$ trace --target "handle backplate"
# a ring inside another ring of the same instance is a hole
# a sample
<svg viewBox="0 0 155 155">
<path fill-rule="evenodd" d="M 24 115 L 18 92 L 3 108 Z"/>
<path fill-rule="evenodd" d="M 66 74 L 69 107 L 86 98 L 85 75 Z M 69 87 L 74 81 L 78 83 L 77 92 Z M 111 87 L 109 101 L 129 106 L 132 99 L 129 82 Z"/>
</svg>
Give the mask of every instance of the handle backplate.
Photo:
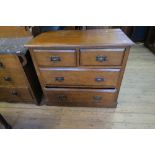
<svg viewBox="0 0 155 155">
<path fill-rule="evenodd" d="M 101 62 L 107 61 L 107 57 L 105 56 L 96 56 L 96 61 Z"/>
<path fill-rule="evenodd" d="M 67 98 L 67 96 L 63 95 L 58 95 L 57 98 L 62 101 L 62 100 L 66 100 Z"/>
<path fill-rule="evenodd" d="M 14 96 L 17 96 L 19 94 L 15 91 L 13 91 L 10 93 Z"/>
<path fill-rule="evenodd" d="M 51 56 L 51 61 L 55 63 L 58 62 L 62 61 L 60 60 L 62 59 L 58 56 Z"/>
<path fill-rule="evenodd" d="M 97 78 L 99 77 L 95 78 L 95 81 L 98 82 L 103 82 L 104 80 L 104 78 Z"/>
<path fill-rule="evenodd" d="M 93 99 L 97 101 L 102 100 L 102 96 L 93 96 Z"/>
<path fill-rule="evenodd" d="M 4 77 L 4 80 L 7 81 L 11 81 L 11 78 L 9 77 Z"/>
<path fill-rule="evenodd" d="M 55 81 L 59 81 L 60 82 L 64 81 L 64 77 L 55 77 Z"/>
</svg>

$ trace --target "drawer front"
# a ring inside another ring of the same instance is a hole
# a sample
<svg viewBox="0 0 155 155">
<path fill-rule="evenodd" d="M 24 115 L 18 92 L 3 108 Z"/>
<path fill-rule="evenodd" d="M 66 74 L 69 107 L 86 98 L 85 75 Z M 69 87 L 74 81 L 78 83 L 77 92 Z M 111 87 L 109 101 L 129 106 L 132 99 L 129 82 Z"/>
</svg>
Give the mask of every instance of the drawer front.
<svg viewBox="0 0 155 155">
<path fill-rule="evenodd" d="M 81 49 L 80 52 L 80 65 L 83 66 L 99 66 L 108 65 L 106 66 L 111 65 L 121 65 L 122 63 L 124 53 L 124 49 Z"/>
<path fill-rule="evenodd" d="M 74 89 L 56 88 L 45 88 L 45 91 L 47 96 L 48 102 L 47 104 L 50 105 L 68 106 L 90 106 L 99 107 L 97 106 L 106 107 L 114 107 L 116 106 L 116 102 L 117 90 L 115 89 L 98 89 Z"/>
<path fill-rule="evenodd" d="M 4 70 L 0 72 L 0 86 L 5 86 L 3 87 L 8 86 L 12 87 L 10 86 L 23 87 L 27 87 L 26 81 L 25 79 L 25 75 L 19 70 L 11 69 L 13 70 L 6 71 L 8 70 Z"/>
<path fill-rule="evenodd" d="M 74 50 L 34 50 L 33 54 L 34 54 L 37 64 L 41 67 L 54 67 L 59 66 L 57 67 L 64 66 L 68 67 L 71 66 L 76 66 L 76 51 Z"/>
<path fill-rule="evenodd" d="M 116 87 L 120 72 L 120 69 L 81 69 L 73 68 L 67 69 L 69 68 L 64 69 L 60 69 L 56 68 L 52 69 L 45 69 L 41 68 L 40 71 L 45 85 L 48 86 L 52 85 L 57 86 L 90 86 L 109 87 Z"/>
<path fill-rule="evenodd" d="M 30 93 L 29 89 L 25 88 L 10 88 L 0 87 L 0 101 L 4 101 L 15 102 L 22 101 L 20 102 L 25 101 L 33 101 L 32 95 Z"/>
<path fill-rule="evenodd" d="M 21 68 L 19 64 L 19 60 L 18 60 L 17 56 L 9 54 L 0 54 L 0 71 L 6 69 L 20 69 Z"/>
</svg>

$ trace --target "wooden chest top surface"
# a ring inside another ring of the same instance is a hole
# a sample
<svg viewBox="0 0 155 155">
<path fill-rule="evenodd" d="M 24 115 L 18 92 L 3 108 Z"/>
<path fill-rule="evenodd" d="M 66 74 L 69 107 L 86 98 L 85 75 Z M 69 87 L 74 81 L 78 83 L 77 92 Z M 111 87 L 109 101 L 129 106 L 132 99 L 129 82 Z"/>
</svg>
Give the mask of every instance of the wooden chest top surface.
<svg viewBox="0 0 155 155">
<path fill-rule="evenodd" d="M 125 46 L 123 47 L 132 46 L 134 43 L 119 29 L 99 29 L 95 30 L 88 30 L 84 31 L 80 30 L 68 30 L 52 31 L 40 34 L 40 35 L 33 39 L 27 44 L 24 46 L 29 47 L 53 47 L 81 47 L 102 46 Z"/>
</svg>

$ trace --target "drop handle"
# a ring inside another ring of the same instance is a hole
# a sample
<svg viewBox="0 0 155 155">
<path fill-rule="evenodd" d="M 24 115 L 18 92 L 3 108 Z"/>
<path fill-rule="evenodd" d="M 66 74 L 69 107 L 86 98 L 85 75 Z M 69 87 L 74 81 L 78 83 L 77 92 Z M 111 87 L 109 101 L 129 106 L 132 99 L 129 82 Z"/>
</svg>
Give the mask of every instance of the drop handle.
<svg viewBox="0 0 155 155">
<path fill-rule="evenodd" d="M 58 56 L 51 56 L 51 61 L 53 61 L 55 63 L 61 61 L 61 58 Z"/>
<path fill-rule="evenodd" d="M 55 80 L 56 81 L 60 82 L 64 81 L 64 77 L 56 77 Z"/>
<path fill-rule="evenodd" d="M 93 96 L 93 99 L 97 101 L 102 100 L 102 96 Z"/>
<path fill-rule="evenodd" d="M 13 92 L 11 93 L 13 96 L 17 96 L 19 94 L 15 91 L 11 91 Z"/>
<path fill-rule="evenodd" d="M 104 80 L 104 78 L 95 78 L 95 81 L 98 82 L 103 82 Z"/>
<path fill-rule="evenodd" d="M 66 100 L 67 98 L 67 96 L 63 95 L 59 95 L 56 97 L 60 100 Z"/>
<path fill-rule="evenodd" d="M 9 77 L 4 77 L 4 80 L 7 81 L 11 81 L 11 78 Z"/>
<path fill-rule="evenodd" d="M 107 57 L 105 56 L 96 56 L 96 61 L 101 62 L 107 61 Z"/>
</svg>

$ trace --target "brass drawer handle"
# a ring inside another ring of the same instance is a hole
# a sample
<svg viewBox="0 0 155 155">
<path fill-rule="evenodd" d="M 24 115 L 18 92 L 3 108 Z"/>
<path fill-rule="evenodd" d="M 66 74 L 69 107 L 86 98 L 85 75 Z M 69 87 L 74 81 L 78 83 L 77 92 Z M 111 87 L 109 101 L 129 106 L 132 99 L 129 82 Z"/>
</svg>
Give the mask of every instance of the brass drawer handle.
<svg viewBox="0 0 155 155">
<path fill-rule="evenodd" d="M 96 61 L 100 62 L 107 61 L 107 57 L 105 56 L 96 56 Z"/>
<path fill-rule="evenodd" d="M 11 81 L 11 78 L 9 77 L 4 77 L 4 80 L 7 81 Z"/>
<path fill-rule="evenodd" d="M 51 62 L 52 61 L 55 63 L 61 61 L 61 58 L 58 56 L 52 56 L 51 58 Z"/>
<path fill-rule="evenodd" d="M 56 97 L 60 100 L 66 100 L 67 98 L 67 96 L 63 95 L 59 95 Z"/>
<path fill-rule="evenodd" d="M 56 76 L 55 81 L 59 81 L 60 82 L 64 81 L 64 77 L 57 77 Z"/>
<path fill-rule="evenodd" d="M 100 96 L 93 96 L 93 99 L 98 101 L 103 99 L 102 98 L 101 96 Z"/>
<path fill-rule="evenodd" d="M 96 78 L 95 81 L 98 82 L 103 82 L 104 80 L 104 78 Z"/>
<path fill-rule="evenodd" d="M 4 66 L 2 62 L 0 62 L 0 68 L 4 68 Z"/>
<path fill-rule="evenodd" d="M 15 91 L 11 91 L 13 92 L 11 93 L 13 96 L 17 96 L 19 94 Z"/>
</svg>

